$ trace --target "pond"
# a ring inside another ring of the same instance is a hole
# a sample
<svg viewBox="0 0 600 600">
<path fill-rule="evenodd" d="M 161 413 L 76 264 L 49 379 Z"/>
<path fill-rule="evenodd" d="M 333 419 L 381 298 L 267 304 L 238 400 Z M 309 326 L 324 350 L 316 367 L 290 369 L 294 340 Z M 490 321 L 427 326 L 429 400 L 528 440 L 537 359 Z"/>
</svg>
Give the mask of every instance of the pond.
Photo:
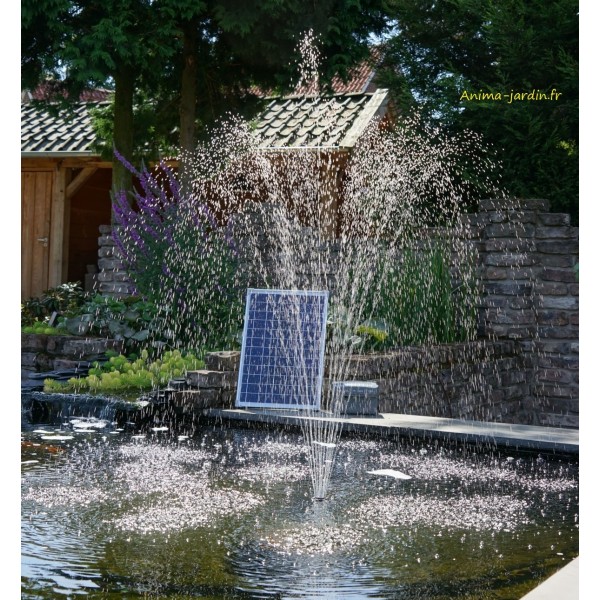
<svg viewBox="0 0 600 600">
<path fill-rule="evenodd" d="M 578 555 L 578 463 L 573 457 L 525 454 L 464 446 L 445 447 L 421 440 L 342 437 L 327 499 L 313 500 L 307 456 L 301 434 L 293 431 L 218 427 L 209 421 L 187 436 L 159 426 L 141 429 L 133 423 L 70 415 L 43 423 L 25 419 L 22 434 L 22 598 L 170 598 L 183 599 L 336 598 L 516 600 Z M 402 478 L 369 473 L 378 470 L 391 470 Z"/>
</svg>

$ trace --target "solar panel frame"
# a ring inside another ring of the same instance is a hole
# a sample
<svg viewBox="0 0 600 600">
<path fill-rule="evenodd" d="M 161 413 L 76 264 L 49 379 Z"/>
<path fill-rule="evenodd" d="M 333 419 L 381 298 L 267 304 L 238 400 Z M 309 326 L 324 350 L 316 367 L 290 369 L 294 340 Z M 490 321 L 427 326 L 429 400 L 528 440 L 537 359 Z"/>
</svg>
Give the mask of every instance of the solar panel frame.
<svg viewBox="0 0 600 600">
<path fill-rule="evenodd" d="M 324 376 L 324 363 L 328 297 L 328 291 L 305 290 L 278 290 L 249 288 L 247 292 L 239 375 L 235 407 L 320 410 L 322 385 Z M 299 336 L 300 347 L 292 345 L 294 334 Z M 319 320 L 310 318 L 317 315 Z"/>
</svg>

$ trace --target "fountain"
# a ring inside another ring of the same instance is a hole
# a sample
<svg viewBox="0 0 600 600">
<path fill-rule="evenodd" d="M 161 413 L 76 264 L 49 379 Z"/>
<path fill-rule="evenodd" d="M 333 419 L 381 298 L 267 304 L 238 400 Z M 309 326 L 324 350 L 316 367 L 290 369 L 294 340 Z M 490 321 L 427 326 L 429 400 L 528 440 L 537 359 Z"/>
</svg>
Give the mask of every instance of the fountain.
<svg viewBox="0 0 600 600">
<path fill-rule="evenodd" d="M 458 176 L 467 166 L 490 197 L 503 198 L 475 135 L 448 136 L 409 118 L 396 130 L 371 124 L 344 161 L 343 184 L 336 192 L 330 184 L 341 177 L 340 157 L 327 145 L 275 152 L 247 123 L 232 118 L 186 162 L 193 174 L 194 190 L 172 202 L 161 185 L 180 192 L 172 172 L 164 168 L 160 179 L 146 178 L 145 214 L 155 217 L 142 240 L 135 220 L 122 204 L 120 242 L 125 255 L 163 235 L 169 244 L 150 292 L 164 309 L 160 317 L 174 344 L 199 345 L 215 340 L 215 327 L 223 327 L 230 336 L 242 325 L 242 301 L 246 288 L 329 293 L 325 356 L 327 377 L 319 409 L 326 418 L 315 418 L 314 405 L 293 408 L 301 418 L 301 434 L 278 428 L 219 427 L 207 419 L 192 437 L 157 426 L 141 432 L 133 421 L 87 415 L 26 420 L 23 442 L 23 598 L 78 594 L 94 597 L 203 598 L 480 598 L 517 598 L 578 553 L 577 464 L 573 458 L 400 437 L 389 439 L 342 435 L 346 383 L 355 379 L 352 358 L 370 349 L 475 339 L 478 279 L 464 213 L 473 189 Z M 316 99 L 324 133 L 333 127 L 337 101 Z"/>
<path fill-rule="evenodd" d="M 333 478 L 335 482 L 322 502 L 314 502 L 307 488 L 311 469 L 302 432 L 214 426 L 209 420 L 191 437 L 157 427 L 141 432 L 132 425 L 97 418 L 58 418 L 32 424 L 22 437 L 22 598 L 59 596 L 175 598 L 433 598 L 447 600 L 459 597 L 517 599 L 578 553 L 578 464 L 568 457 L 440 444 L 407 438 L 385 439 L 361 436 L 343 437 L 337 441 Z"/>
</svg>

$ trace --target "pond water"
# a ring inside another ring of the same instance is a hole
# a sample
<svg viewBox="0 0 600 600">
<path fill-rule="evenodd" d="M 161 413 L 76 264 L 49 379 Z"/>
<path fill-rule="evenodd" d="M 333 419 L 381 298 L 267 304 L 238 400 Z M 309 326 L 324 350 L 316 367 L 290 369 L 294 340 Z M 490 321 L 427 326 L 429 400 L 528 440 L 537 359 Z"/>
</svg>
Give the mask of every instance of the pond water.
<svg viewBox="0 0 600 600">
<path fill-rule="evenodd" d="M 135 427 L 97 418 L 65 417 L 58 423 L 26 423 L 22 435 L 22 598 L 242 598 L 336 598 L 516 600 L 578 555 L 578 464 L 573 458 L 443 447 L 421 441 L 342 438 L 327 499 L 313 501 L 307 455 L 300 433 L 217 427 L 209 422 L 187 437 L 157 426 L 141 432 Z M 386 469 L 403 474 L 403 478 L 373 475 L 369 471 Z"/>
</svg>

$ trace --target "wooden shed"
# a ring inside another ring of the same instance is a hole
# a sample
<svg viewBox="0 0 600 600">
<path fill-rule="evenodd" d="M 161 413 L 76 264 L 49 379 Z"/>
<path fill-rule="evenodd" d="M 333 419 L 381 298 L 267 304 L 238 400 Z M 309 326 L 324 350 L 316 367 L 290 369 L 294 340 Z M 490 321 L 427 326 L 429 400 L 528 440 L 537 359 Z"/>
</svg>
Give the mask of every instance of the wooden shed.
<svg viewBox="0 0 600 600">
<path fill-rule="evenodd" d="M 21 203 L 21 299 L 27 299 L 67 281 L 86 282 L 86 275 L 97 270 L 99 227 L 111 224 L 111 194 L 112 164 L 101 158 L 95 147 L 95 137 L 91 122 L 90 109 L 109 100 L 107 91 L 93 92 L 69 110 L 55 114 L 42 109 L 26 97 L 21 100 L 21 168 L 22 172 Z M 258 117 L 256 130 L 264 150 L 275 154 L 303 148 L 333 154 L 339 167 L 327 173 L 328 209 L 333 214 L 327 226 L 331 235 L 335 235 L 339 191 L 345 162 L 359 136 L 373 118 L 389 117 L 388 91 L 376 87 L 372 65 L 365 63 L 356 68 L 350 80 L 345 82 L 338 78 L 333 83 L 333 95 L 321 98 L 303 89 L 290 96 L 267 98 L 267 107 Z"/>
<path fill-rule="evenodd" d="M 102 160 L 94 148 L 94 139 L 89 109 L 98 104 L 97 99 L 94 103 L 84 102 L 56 115 L 41 109 L 29 101 L 21 104 L 21 298 L 26 299 L 67 281 L 85 281 L 86 272 L 93 271 L 97 260 L 98 226 L 111 221 L 111 163 Z"/>
</svg>

